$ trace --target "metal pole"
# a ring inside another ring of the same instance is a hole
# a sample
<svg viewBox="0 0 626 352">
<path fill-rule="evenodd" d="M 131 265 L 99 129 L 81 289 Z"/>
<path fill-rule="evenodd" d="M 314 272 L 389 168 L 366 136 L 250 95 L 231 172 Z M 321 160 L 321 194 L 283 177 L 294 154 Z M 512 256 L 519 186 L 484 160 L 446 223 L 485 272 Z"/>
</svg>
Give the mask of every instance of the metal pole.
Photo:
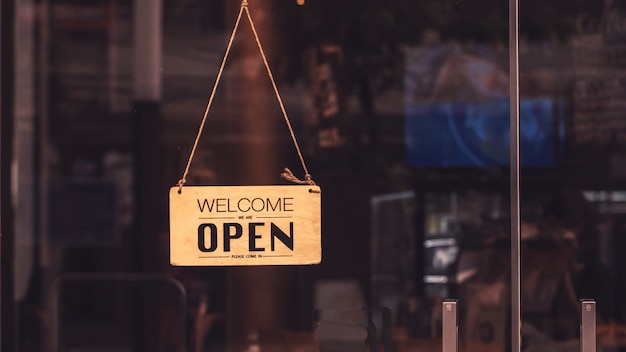
<svg viewBox="0 0 626 352">
<path fill-rule="evenodd" d="M 512 352 L 521 352 L 521 290 L 520 279 L 521 275 L 520 254 L 520 202 L 519 198 L 520 180 L 519 124 L 520 120 L 519 83 L 519 0 L 509 0 L 509 52 L 510 64 L 509 68 L 510 84 L 510 157 L 511 233 L 511 333 Z"/>
<path fill-rule="evenodd" d="M 581 300 L 581 313 L 580 336 L 580 352 L 596 352 L 597 345 L 596 344 L 596 302 L 593 300 Z"/>
<path fill-rule="evenodd" d="M 442 352 L 458 352 L 458 333 L 457 310 L 457 300 L 445 300 L 442 304 Z"/>
</svg>

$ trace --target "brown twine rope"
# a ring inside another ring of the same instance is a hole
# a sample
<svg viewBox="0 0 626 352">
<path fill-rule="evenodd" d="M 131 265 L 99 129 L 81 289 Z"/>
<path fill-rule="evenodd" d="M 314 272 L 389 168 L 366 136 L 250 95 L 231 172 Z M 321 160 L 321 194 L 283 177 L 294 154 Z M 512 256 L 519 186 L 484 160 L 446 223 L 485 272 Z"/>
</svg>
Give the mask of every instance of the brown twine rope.
<svg viewBox="0 0 626 352">
<path fill-rule="evenodd" d="M 186 182 L 186 178 L 189 172 L 190 166 L 199 142 L 207 117 L 215 96 L 216 91 L 223 73 L 226 61 L 231 50 L 235 35 L 238 29 L 243 12 L 245 12 L 249 22 L 273 88 L 292 139 L 305 174 L 305 180 L 298 179 L 287 167 L 280 176 L 284 179 L 297 184 L 303 184 L 316 185 L 308 171 L 301 151 L 281 97 L 279 93 L 278 88 L 272 73 L 248 8 L 248 0 L 243 0 L 238 15 L 233 31 L 231 35 L 213 88 L 208 102 L 196 137 L 183 175 L 177 184 L 179 188 L 178 193 L 182 193 L 182 187 Z"/>
</svg>

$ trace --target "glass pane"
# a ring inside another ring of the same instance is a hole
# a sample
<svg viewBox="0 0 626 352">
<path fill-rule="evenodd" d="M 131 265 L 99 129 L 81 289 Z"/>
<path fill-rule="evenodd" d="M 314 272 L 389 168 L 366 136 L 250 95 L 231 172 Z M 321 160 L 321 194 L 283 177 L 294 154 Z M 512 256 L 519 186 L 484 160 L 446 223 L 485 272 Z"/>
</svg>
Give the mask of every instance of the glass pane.
<svg viewBox="0 0 626 352">
<path fill-rule="evenodd" d="M 522 164 L 530 159 L 541 162 L 547 154 L 553 160 L 542 165 L 523 164 L 521 173 L 522 215 L 522 290 L 523 342 L 530 349 L 553 350 L 559 348 L 578 348 L 581 316 L 581 299 L 595 300 L 597 304 L 597 326 L 598 348 L 612 350 L 623 348 L 624 305 L 620 297 L 624 297 L 623 242 L 621 200 L 623 176 L 621 157 L 623 150 L 623 82 L 624 78 L 622 52 L 624 44 L 623 28 L 617 24 L 624 20 L 624 8 L 620 2 L 555 2 L 547 3 L 521 3 L 521 22 L 522 42 L 520 51 L 521 117 Z M 524 103 L 533 105 L 532 110 L 524 112 Z M 533 152 L 543 148 L 542 157 L 535 156 Z"/>
</svg>

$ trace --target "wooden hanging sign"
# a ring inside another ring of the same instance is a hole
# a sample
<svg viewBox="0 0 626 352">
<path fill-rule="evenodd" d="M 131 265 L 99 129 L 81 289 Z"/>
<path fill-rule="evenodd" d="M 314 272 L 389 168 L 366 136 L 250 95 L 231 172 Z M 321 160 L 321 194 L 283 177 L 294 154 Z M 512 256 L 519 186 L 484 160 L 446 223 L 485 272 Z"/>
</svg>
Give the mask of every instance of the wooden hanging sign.
<svg viewBox="0 0 626 352">
<path fill-rule="evenodd" d="M 317 264 L 321 262 L 321 189 L 315 185 L 275 185 L 273 186 L 198 186 L 172 187 L 169 194 L 170 214 L 170 263 L 176 266 L 224 266 Z"/>
<path fill-rule="evenodd" d="M 184 172 L 177 186 L 171 188 L 169 193 L 170 215 L 170 261 L 172 265 L 182 266 L 296 265 L 301 264 L 317 264 L 321 262 L 321 191 L 310 176 L 274 79 L 250 14 L 247 0 L 242 0 L 242 4 L 210 97 Z M 241 18 L 244 13 L 248 19 L 279 104 L 305 173 L 305 180 L 299 180 L 286 167 L 281 177 L 298 185 L 277 186 L 184 186 L 193 158 Z"/>
</svg>

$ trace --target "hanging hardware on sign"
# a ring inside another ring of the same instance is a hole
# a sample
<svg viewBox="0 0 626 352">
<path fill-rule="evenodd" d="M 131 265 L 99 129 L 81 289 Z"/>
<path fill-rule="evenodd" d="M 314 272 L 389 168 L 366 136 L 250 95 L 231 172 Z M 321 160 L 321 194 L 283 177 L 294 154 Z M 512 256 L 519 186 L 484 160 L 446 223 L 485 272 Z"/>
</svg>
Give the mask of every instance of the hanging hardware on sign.
<svg viewBox="0 0 626 352">
<path fill-rule="evenodd" d="M 243 0 L 239 13 L 191 151 L 182 177 L 175 186 L 170 189 L 170 261 L 172 265 L 207 266 L 318 264 L 321 260 L 321 189 L 313 180 L 307 168 L 299 146 L 248 8 L 248 0 Z M 291 170 L 285 167 L 280 177 L 297 185 L 277 186 L 184 186 L 200 138 L 238 28 L 244 11 L 249 22 L 260 53 L 305 174 L 303 181 L 296 177 Z"/>
<path fill-rule="evenodd" d="M 205 125 L 208 114 L 213 102 L 217 88 L 224 70 L 225 64 L 229 54 L 244 11 L 245 11 L 266 69 L 273 88 L 292 139 L 297 152 L 305 174 L 305 179 L 301 180 L 294 176 L 292 172 L 286 168 L 280 176 L 289 181 L 300 184 L 316 185 L 308 171 L 301 151 L 281 97 L 279 93 L 278 88 L 272 73 L 253 21 L 248 8 L 248 0 L 243 0 L 239 12 L 234 28 L 232 33 L 213 88 L 208 102 L 195 140 L 182 178 L 178 182 L 178 192 L 182 194 L 182 188 L 186 182 L 186 178 L 200 138 Z"/>
</svg>

